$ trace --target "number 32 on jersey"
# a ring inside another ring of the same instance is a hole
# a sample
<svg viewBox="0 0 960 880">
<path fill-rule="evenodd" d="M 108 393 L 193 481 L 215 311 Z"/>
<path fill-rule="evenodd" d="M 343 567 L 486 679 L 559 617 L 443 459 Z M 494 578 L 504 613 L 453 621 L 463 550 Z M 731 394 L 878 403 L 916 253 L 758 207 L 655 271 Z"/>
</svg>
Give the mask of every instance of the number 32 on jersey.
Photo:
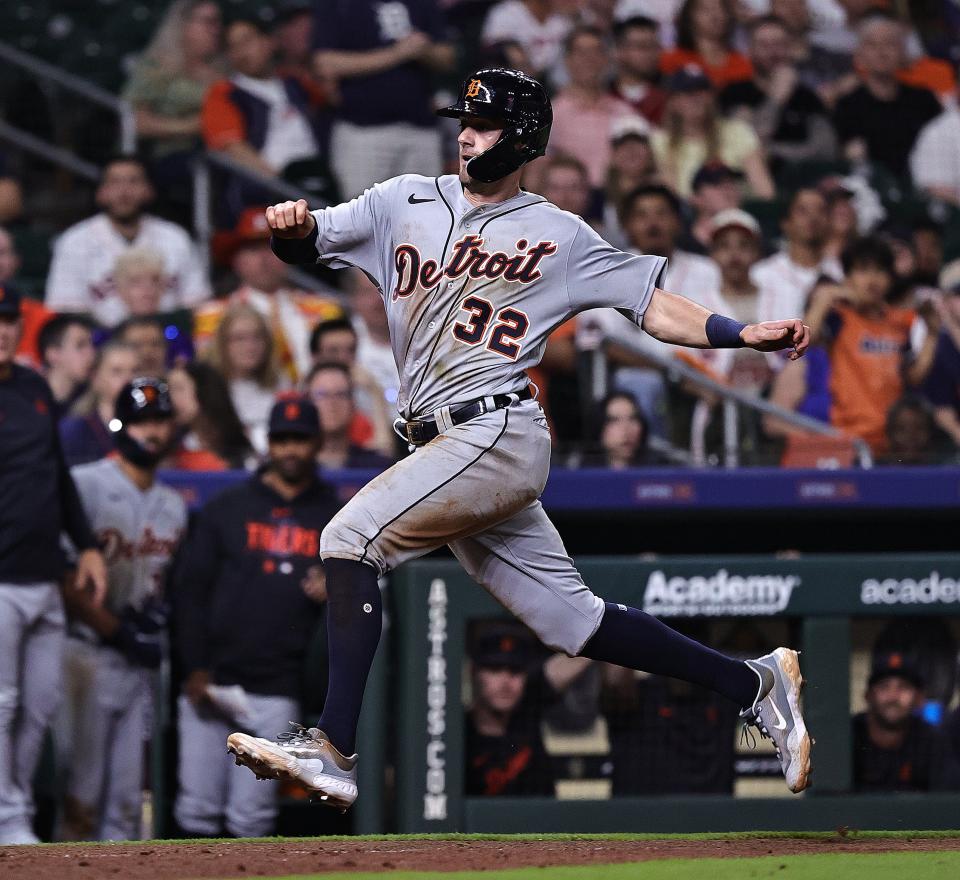
<svg viewBox="0 0 960 880">
<path fill-rule="evenodd" d="M 527 315 L 521 311 L 511 307 L 501 309 L 497 313 L 486 345 L 486 349 L 514 361 L 520 353 L 520 343 L 526 335 L 529 328 L 529 320 Z M 481 297 L 473 295 L 465 298 L 460 309 L 469 313 L 469 319 L 454 324 L 452 331 L 455 338 L 467 345 L 474 346 L 483 342 L 487 337 L 487 332 L 495 311 L 493 304 Z"/>
</svg>

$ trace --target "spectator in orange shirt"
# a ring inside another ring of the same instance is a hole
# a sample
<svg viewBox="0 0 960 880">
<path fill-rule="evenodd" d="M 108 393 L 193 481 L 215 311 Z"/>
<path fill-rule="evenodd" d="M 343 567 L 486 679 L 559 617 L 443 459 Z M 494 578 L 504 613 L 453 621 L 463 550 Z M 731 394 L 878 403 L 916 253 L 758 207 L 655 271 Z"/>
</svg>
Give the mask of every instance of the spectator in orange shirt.
<svg viewBox="0 0 960 880">
<path fill-rule="evenodd" d="M 274 61 L 276 42 L 263 24 L 253 19 L 239 19 L 232 22 L 225 32 L 228 58 L 234 73 L 227 79 L 214 83 L 207 92 L 201 113 L 202 136 L 208 149 L 218 151 L 254 172 L 273 178 L 294 162 L 317 157 L 323 150 L 325 139 L 317 112 L 325 102 L 325 95 L 314 83 L 298 75 L 278 75 Z M 256 188 L 233 181 L 229 191 L 230 208 L 236 213 L 242 205 L 265 200 L 257 197 Z"/>
<path fill-rule="evenodd" d="M 677 20 L 677 47 L 661 56 L 661 69 L 664 74 L 669 75 L 690 64 L 696 64 L 703 68 L 715 89 L 721 89 L 733 82 L 750 79 L 753 75 L 753 69 L 749 60 L 742 54 L 733 50 L 731 44 L 735 23 L 730 0 L 686 0 L 680 10 Z"/>
<path fill-rule="evenodd" d="M 888 410 L 902 394 L 906 385 L 915 386 L 924 380 L 932 365 L 939 331 L 938 319 L 933 308 L 925 310 L 926 337 L 916 353 L 911 354 L 911 332 L 918 315 L 912 310 L 888 307 L 885 300 L 895 280 L 893 251 L 883 240 L 871 237 L 857 240 L 843 254 L 844 284 L 821 284 L 815 290 L 807 316 L 814 342 L 827 346 L 830 362 L 831 424 L 849 434 L 866 440 L 876 455 L 882 455 L 887 449 L 886 422 Z"/>
</svg>

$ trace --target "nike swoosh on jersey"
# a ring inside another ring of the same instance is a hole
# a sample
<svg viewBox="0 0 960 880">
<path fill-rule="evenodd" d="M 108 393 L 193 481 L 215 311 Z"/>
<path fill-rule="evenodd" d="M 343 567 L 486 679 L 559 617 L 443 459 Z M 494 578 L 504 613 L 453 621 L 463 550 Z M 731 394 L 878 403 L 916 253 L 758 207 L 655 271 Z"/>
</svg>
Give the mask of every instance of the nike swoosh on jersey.
<svg viewBox="0 0 960 880">
<path fill-rule="evenodd" d="M 416 204 L 437 201 L 433 198 L 418 198 L 413 194 L 408 195 L 408 204 Z"/>
</svg>

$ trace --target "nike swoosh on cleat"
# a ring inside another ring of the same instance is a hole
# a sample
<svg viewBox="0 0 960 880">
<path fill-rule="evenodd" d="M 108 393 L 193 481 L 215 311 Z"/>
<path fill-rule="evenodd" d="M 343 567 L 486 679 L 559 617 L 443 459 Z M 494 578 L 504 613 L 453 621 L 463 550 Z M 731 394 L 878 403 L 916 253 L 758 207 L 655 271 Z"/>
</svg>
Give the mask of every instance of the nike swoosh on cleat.
<svg viewBox="0 0 960 880">
<path fill-rule="evenodd" d="M 776 705 L 774 700 L 770 699 L 770 704 L 777 719 L 777 721 L 774 725 L 775 728 L 779 730 L 786 730 L 786 721 Z"/>
<path fill-rule="evenodd" d="M 419 198 L 412 194 L 408 195 L 408 202 L 410 205 L 437 201 L 433 198 Z"/>
</svg>

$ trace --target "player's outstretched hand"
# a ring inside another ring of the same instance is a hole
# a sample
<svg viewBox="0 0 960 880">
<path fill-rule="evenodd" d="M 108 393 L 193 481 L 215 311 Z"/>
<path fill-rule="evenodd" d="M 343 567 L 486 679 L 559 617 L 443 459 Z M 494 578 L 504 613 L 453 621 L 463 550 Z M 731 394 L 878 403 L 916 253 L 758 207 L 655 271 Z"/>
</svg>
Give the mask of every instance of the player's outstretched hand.
<svg viewBox="0 0 960 880">
<path fill-rule="evenodd" d="M 746 346 L 759 351 L 769 352 L 787 349 L 792 349 L 788 358 L 795 360 L 803 356 L 810 343 L 810 328 L 799 319 L 766 322 L 747 325 L 740 334 Z"/>
<path fill-rule="evenodd" d="M 295 201 L 287 201 L 266 208 L 265 214 L 268 225 L 272 232 L 277 238 L 296 239 L 306 238 L 313 230 L 316 224 L 315 218 L 311 214 L 306 200 L 302 199 Z"/>
</svg>

